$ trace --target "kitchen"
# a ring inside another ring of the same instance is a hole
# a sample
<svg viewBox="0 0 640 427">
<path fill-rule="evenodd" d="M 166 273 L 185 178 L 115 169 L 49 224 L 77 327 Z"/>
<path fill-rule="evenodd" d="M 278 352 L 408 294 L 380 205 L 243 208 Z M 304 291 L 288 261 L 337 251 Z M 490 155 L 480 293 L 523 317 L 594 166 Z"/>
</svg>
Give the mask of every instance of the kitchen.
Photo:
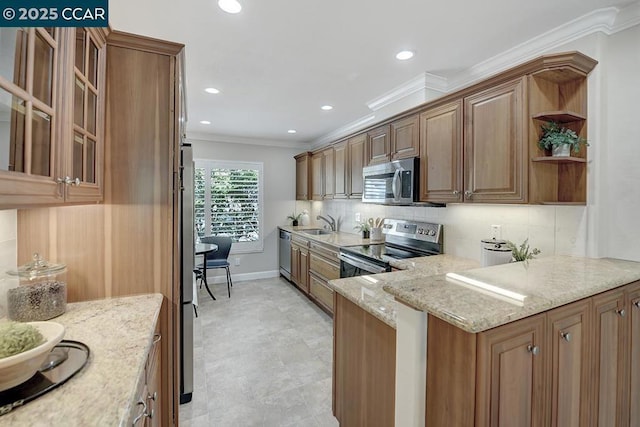
<svg viewBox="0 0 640 427">
<path fill-rule="evenodd" d="M 286 215 L 308 209 L 312 218 L 328 214 L 338 219 L 340 232 L 354 233 L 356 212 L 364 218 L 379 217 L 419 220 L 444 224 L 444 253 L 471 259 L 480 260 L 480 239 L 487 238 L 492 224 L 501 224 L 503 237 L 519 242 L 527 238 L 546 255 L 561 254 L 596 257 L 609 257 L 640 261 L 638 246 L 639 231 L 634 220 L 637 207 L 637 190 L 640 179 L 634 160 L 638 158 L 638 131 L 634 126 L 632 101 L 638 90 L 635 78 L 639 67 L 636 49 L 638 37 L 637 6 L 634 2 L 615 14 L 610 10 L 589 16 L 594 22 L 590 27 L 587 19 L 523 46 L 484 65 L 486 75 L 543 53 L 576 50 L 600 61 L 588 79 L 588 116 L 590 141 L 586 206 L 570 206 L 449 204 L 446 208 L 426 207 L 387 207 L 379 205 L 366 205 L 354 200 L 292 201 L 295 190 L 295 166 L 292 156 L 324 145 L 338 138 L 334 135 L 316 139 L 312 144 L 294 143 L 284 138 L 272 145 L 273 137 L 265 144 L 253 138 L 208 136 L 205 126 L 193 123 L 195 131 L 187 131 L 187 139 L 194 145 L 194 157 L 246 161 L 262 161 L 265 165 L 265 189 L 277 188 L 278 192 L 268 192 L 265 199 L 265 251 L 261 253 L 243 253 L 231 256 L 240 259 L 239 266 L 232 265 L 234 283 L 277 276 L 277 226 L 286 224 Z M 10 258 L 24 264 L 30 254 L 18 254 L 21 241 L 30 231 L 19 228 L 19 216 L 43 214 L 39 209 L 31 212 L 4 211 L 2 242 Z M 85 214 L 103 215 L 100 206 L 87 205 L 82 207 L 67 207 L 50 210 L 42 220 L 51 223 L 69 221 L 61 230 L 81 221 Z M 48 231 L 50 259 L 64 260 L 65 253 L 61 250 L 77 242 L 57 242 L 64 237 L 53 229 Z M 163 36 L 144 29 L 142 23 L 128 23 L 129 27 L 117 24 L 113 14 L 114 28 L 181 42 L 180 36 Z M 109 288 L 102 283 L 103 292 L 88 288 L 77 296 L 88 299 L 118 294 L 121 290 Z M 405 98 L 398 103 L 410 102 L 412 106 L 428 100 L 424 90 L 419 101 Z M 94 257 L 104 257 L 105 250 L 93 246 L 88 249 Z M 194 109 L 189 109 L 190 124 L 202 119 Z M 188 87 L 193 87 L 190 76 L 197 72 L 187 67 Z M 393 115 L 410 107 L 401 105 L 387 115 Z M 81 277 L 85 281 L 93 275 L 83 270 Z M 332 131 L 346 122 L 332 122 Z M 478 79 L 476 69 L 469 71 L 472 79 Z M 573 28 L 573 36 L 562 36 L 568 29 Z M 155 274 L 146 270 L 142 276 Z M 91 239 L 102 239 L 100 233 Z M 109 276 L 105 269 L 100 275 Z M 187 43 L 187 61 L 190 47 Z"/>
</svg>

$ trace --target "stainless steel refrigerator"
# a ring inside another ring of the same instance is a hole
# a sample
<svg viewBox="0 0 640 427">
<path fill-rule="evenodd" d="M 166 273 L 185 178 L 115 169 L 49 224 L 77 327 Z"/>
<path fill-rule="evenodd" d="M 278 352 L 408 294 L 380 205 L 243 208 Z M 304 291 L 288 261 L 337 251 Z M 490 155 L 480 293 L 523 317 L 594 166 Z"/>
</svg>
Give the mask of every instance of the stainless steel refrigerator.
<svg viewBox="0 0 640 427">
<path fill-rule="evenodd" d="M 180 332 L 180 404 L 191 402 L 193 390 L 193 329 L 194 317 L 193 298 L 194 240 L 194 169 L 192 149 L 191 144 L 183 144 L 181 148 L 180 207 L 179 211 L 180 219 L 179 239 L 181 262 L 181 299 Z"/>
</svg>

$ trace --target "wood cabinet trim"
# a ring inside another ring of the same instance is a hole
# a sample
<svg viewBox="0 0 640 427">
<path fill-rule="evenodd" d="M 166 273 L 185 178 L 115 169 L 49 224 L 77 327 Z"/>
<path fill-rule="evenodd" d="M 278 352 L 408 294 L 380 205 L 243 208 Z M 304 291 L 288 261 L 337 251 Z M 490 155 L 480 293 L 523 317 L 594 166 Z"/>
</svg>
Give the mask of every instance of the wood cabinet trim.
<svg viewBox="0 0 640 427">
<path fill-rule="evenodd" d="M 107 44 L 111 46 L 126 47 L 124 48 L 139 50 L 151 53 L 172 56 L 178 55 L 185 48 L 184 44 L 176 43 L 149 37 L 136 35 L 135 34 L 114 30 L 107 35 Z"/>
</svg>

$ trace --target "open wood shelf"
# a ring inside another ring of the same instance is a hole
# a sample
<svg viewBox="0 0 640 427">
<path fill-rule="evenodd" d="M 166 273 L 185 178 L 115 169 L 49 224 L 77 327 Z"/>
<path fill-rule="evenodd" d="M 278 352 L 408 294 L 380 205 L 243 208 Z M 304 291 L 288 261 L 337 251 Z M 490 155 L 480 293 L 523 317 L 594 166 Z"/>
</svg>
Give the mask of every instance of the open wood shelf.
<svg viewBox="0 0 640 427">
<path fill-rule="evenodd" d="M 534 162 L 558 163 L 586 163 L 587 160 L 584 158 L 570 156 L 568 157 L 560 157 L 544 156 L 542 157 L 535 157 L 531 159 Z"/>
<path fill-rule="evenodd" d="M 564 110 L 566 111 L 547 111 L 536 114 L 531 117 L 534 119 L 548 121 L 552 121 L 560 123 L 566 123 L 586 120 L 585 116 L 576 112 L 572 111 Z"/>
</svg>

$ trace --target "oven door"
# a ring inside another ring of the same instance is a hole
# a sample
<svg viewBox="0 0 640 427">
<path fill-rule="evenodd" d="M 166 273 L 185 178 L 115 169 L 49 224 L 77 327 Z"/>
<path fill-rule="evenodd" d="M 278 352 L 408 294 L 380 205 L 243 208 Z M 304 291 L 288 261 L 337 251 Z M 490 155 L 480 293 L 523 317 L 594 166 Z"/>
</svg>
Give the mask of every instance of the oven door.
<svg viewBox="0 0 640 427">
<path fill-rule="evenodd" d="M 375 274 L 390 271 L 390 266 L 383 266 L 369 262 L 361 258 L 352 256 L 342 252 L 339 254 L 340 264 L 340 278 L 346 278 L 364 275 Z"/>
</svg>

